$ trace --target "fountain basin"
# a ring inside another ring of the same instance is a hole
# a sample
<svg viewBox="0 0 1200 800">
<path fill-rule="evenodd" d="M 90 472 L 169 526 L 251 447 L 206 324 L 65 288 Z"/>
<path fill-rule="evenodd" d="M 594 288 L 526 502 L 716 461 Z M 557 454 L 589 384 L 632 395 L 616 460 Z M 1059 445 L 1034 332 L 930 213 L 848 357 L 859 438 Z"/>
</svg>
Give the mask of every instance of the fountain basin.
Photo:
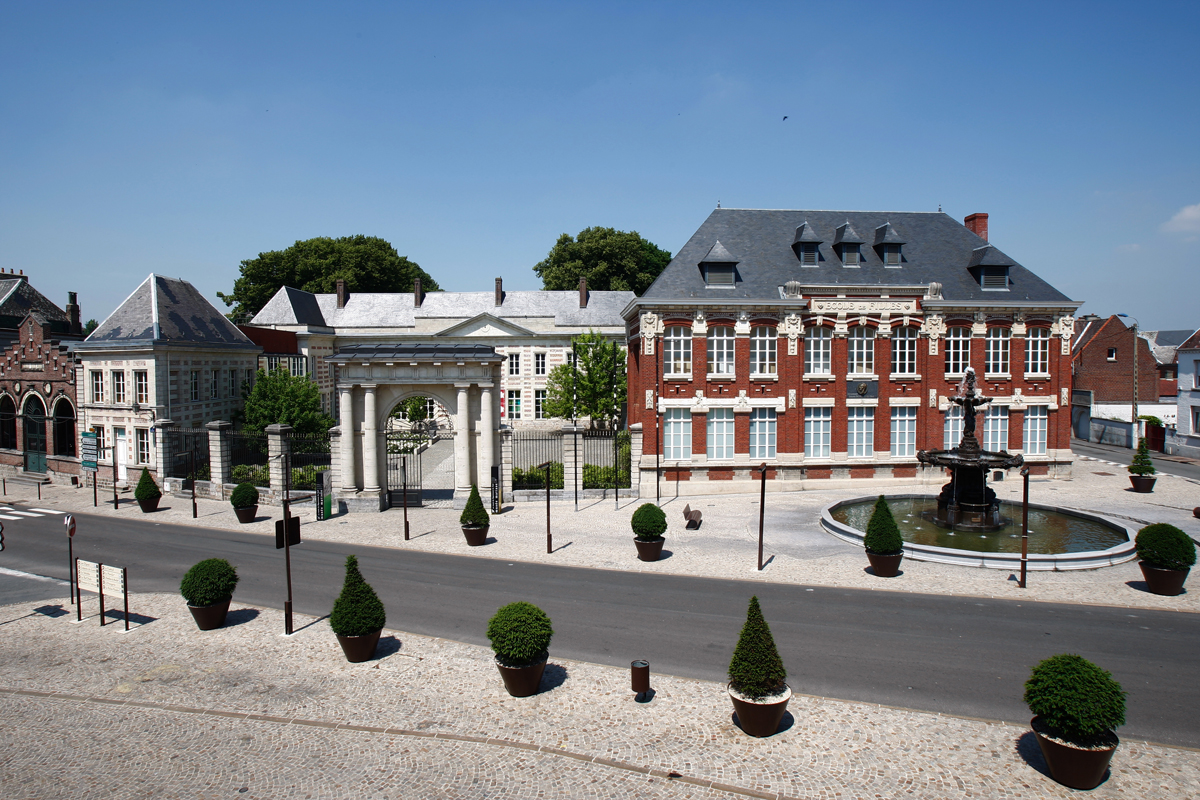
<svg viewBox="0 0 1200 800">
<path fill-rule="evenodd" d="M 1003 515 L 1010 523 L 999 531 L 983 534 L 973 531 L 949 531 L 934 525 L 930 518 L 937 509 L 937 497 L 925 495 L 894 495 L 886 497 L 901 530 L 906 557 L 917 560 L 988 568 L 1016 570 L 1020 568 L 1020 536 L 1021 504 L 1001 503 Z M 1028 569 L 1044 571 L 1090 569 L 1122 563 L 1135 559 L 1134 531 L 1117 520 L 1086 512 L 1031 503 Z M 876 497 L 864 497 L 836 502 L 822 510 L 821 523 L 824 530 L 838 538 L 861 546 L 867 521 Z"/>
</svg>

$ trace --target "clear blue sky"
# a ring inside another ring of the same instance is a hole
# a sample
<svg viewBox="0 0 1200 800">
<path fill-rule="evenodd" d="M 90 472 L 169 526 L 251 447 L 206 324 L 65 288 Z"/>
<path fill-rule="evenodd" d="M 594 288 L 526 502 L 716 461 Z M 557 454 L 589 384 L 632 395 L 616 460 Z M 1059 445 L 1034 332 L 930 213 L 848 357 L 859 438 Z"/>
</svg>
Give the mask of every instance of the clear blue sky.
<svg viewBox="0 0 1200 800">
<path fill-rule="evenodd" d="M 945 210 L 957 218 L 988 211 L 992 242 L 1095 313 L 1127 312 L 1147 329 L 1200 327 L 1200 3 L 657 3 L 534 4 L 326 3 L 4 3 L 0 41 L 0 267 L 24 270 L 59 305 L 76 289 L 86 317 L 104 318 L 151 271 L 189 279 L 224 310 L 215 293 L 231 290 L 241 260 L 312 237 L 366 234 L 386 238 L 451 290 L 489 290 L 496 275 L 511 289 L 540 288 L 532 269 L 561 233 L 596 225 L 636 231 L 675 253 L 714 207 Z"/>
</svg>

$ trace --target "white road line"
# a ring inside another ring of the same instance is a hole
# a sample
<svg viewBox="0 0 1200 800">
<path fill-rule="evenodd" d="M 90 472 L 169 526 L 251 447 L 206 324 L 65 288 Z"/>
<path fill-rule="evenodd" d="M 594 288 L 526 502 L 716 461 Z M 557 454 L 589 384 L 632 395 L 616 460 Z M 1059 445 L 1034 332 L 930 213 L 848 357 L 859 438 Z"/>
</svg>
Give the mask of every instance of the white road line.
<svg viewBox="0 0 1200 800">
<path fill-rule="evenodd" d="M 42 508 L 30 508 L 30 511 L 43 512 L 49 514 L 57 514 L 64 513 L 57 510 L 46 509 Z"/>
<path fill-rule="evenodd" d="M 13 516 L 5 514 L 0 514 L 0 519 L 11 520 L 20 520 L 24 518 L 17 516 Z"/>
<path fill-rule="evenodd" d="M 0 575 L 6 575 L 16 577 L 20 577 L 57 583 L 68 586 L 68 582 L 53 578 L 10 569 L 6 568 L 0 567 Z"/>
<path fill-rule="evenodd" d="M 24 511 L 14 510 L 10 513 L 20 515 L 20 517 L 41 517 L 45 515 L 41 514 Z"/>
</svg>

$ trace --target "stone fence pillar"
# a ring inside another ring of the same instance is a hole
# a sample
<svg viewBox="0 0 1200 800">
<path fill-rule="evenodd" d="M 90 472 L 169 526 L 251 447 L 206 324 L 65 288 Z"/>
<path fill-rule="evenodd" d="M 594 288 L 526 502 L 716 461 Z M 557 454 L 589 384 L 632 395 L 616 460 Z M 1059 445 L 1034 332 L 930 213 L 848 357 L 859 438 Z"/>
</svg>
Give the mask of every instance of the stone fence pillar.
<svg viewBox="0 0 1200 800">
<path fill-rule="evenodd" d="M 501 443 L 500 476 L 501 492 L 501 500 L 506 497 L 512 500 L 512 485 L 513 455 L 512 428 L 508 426 L 502 426 L 499 431 Z"/>
<path fill-rule="evenodd" d="M 210 480 L 214 488 L 214 493 L 221 493 L 223 486 L 232 482 L 231 469 L 231 443 L 227 435 L 232 429 L 232 423 L 228 421 L 213 421 L 206 424 L 209 440 L 209 454 Z"/>
<path fill-rule="evenodd" d="M 156 454 L 155 465 L 160 486 L 164 486 L 172 464 L 172 459 L 177 455 L 172 449 L 174 443 L 173 438 L 170 434 L 176 430 L 176 422 L 170 419 L 160 419 L 155 422 Z M 98 460 L 103 458 L 103 454 L 98 454 Z"/>
<path fill-rule="evenodd" d="M 291 443 L 289 435 L 293 430 L 292 426 L 284 424 L 273 424 L 266 427 L 265 431 L 268 439 L 268 460 L 270 480 L 270 486 L 281 499 L 286 499 L 284 495 L 285 479 L 285 462 L 289 461 Z"/>
<path fill-rule="evenodd" d="M 641 496 L 641 472 L 640 468 L 643 442 L 643 423 L 636 423 L 629 426 L 630 438 L 630 487 L 636 496 Z"/>
<path fill-rule="evenodd" d="M 562 451 L 563 455 L 563 499 L 574 499 L 577 485 L 582 490 L 582 476 L 579 474 L 583 457 L 581 435 L 582 428 L 577 425 L 563 425 Z"/>
</svg>

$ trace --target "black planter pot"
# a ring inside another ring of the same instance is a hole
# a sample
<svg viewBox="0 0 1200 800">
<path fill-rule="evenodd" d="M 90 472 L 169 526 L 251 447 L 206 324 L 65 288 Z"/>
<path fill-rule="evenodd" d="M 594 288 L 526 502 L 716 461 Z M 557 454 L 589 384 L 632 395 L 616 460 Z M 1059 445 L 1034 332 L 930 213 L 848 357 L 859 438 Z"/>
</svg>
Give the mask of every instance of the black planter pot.
<svg viewBox="0 0 1200 800">
<path fill-rule="evenodd" d="M 161 500 L 161 496 L 145 500 L 136 500 L 142 512 L 149 513 L 156 511 Z"/>
<path fill-rule="evenodd" d="M 1130 475 L 1130 481 L 1135 492 L 1140 493 L 1152 493 L 1157 478 L 1150 476 L 1146 476 Z"/>
<path fill-rule="evenodd" d="M 244 508 L 235 508 L 235 513 L 239 522 L 243 524 L 250 523 L 255 520 L 257 513 L 258 505 L 256 505 Z"/>
<path fill-rule="evenodd" d="M 1158 595 L 1171 596 L 1182 594 L 1184 585 L 1190 571 L 1189 569 L 1179 570 L 1161 568 L 1153 566 L 1144 561 L 1139 561 L 1139 565 L 1150 592 Z"/>
<path fill-rule="evenodd" d="M 771 736 L 777 731 L 782 720 L 792 693 L 789 687 L 781 699 L 763 703 L 751 702 L 737 695 L 731 688 L 727 687 L 739 723 L 743 731 L 750 736 L 761 738 Z"/>
<path fill-rule="evenodd" d="M 867 556 L 872 569 L 876 576 L 888 578 L 897 576 L 903 557 L 903 553 L 891 555 L 884 555 L 872 553 L 867 550 Z"/>
<path fill-rule="evenodd" d="M 371 633 L 359 636 L 344 636 L 337 633 L 336 637 L 343 650 L 346 659 L 352 663 L 360 663 L 368 660 L 373 657 L 381 632 L 381 628 Z"/>
<path fill-rule="evenodd" d="M 205 631 L 217 629 L 224 625 L 231 600 L 231 596 L 214 604 L 205 606 L 194 606 L 189 604 L 188 607 L 199 629 Z"/>
<path fill-rule="evenodd" d="M 1096 750 L 1073 747 L 1046 737 L 1039 728 L 1044 728 L 1039 717 L 1031 719 L 1031 725 L 1052 777 L 1055 781 L 1074 789 L 1090 790 L 1099 785 L 1107 772 L 1113 754 L 1120 742 L 1116 735 L 1110 732 L 1115 743 L 1109 748 Z"/>
<path fill-rule="evenodd" d="M 638 559 L 647 562 L 651 562 L 659 560 L 665 539 L 661 536 L 654 540 L 646 540 L 635 537 L 634 541 L 638 555 Z"/>
<path fill-rule="evenodd" d="M 539 662 L 521 667 L 509 667 L 502 664 L 497 660 L 496 664 L 508 693 L 515 697 L 525 697 L 533 695 L 538 691 L 547 661 L 546 658 Z"/>
<path fill-rule="evenodd" d="M 486 525 L 479 527 L 472 527 L 462 526 L 462 531 L 469 546 L 480 546 L 484 544 L 486 540 L 490 525 Z"/>
</svg>

